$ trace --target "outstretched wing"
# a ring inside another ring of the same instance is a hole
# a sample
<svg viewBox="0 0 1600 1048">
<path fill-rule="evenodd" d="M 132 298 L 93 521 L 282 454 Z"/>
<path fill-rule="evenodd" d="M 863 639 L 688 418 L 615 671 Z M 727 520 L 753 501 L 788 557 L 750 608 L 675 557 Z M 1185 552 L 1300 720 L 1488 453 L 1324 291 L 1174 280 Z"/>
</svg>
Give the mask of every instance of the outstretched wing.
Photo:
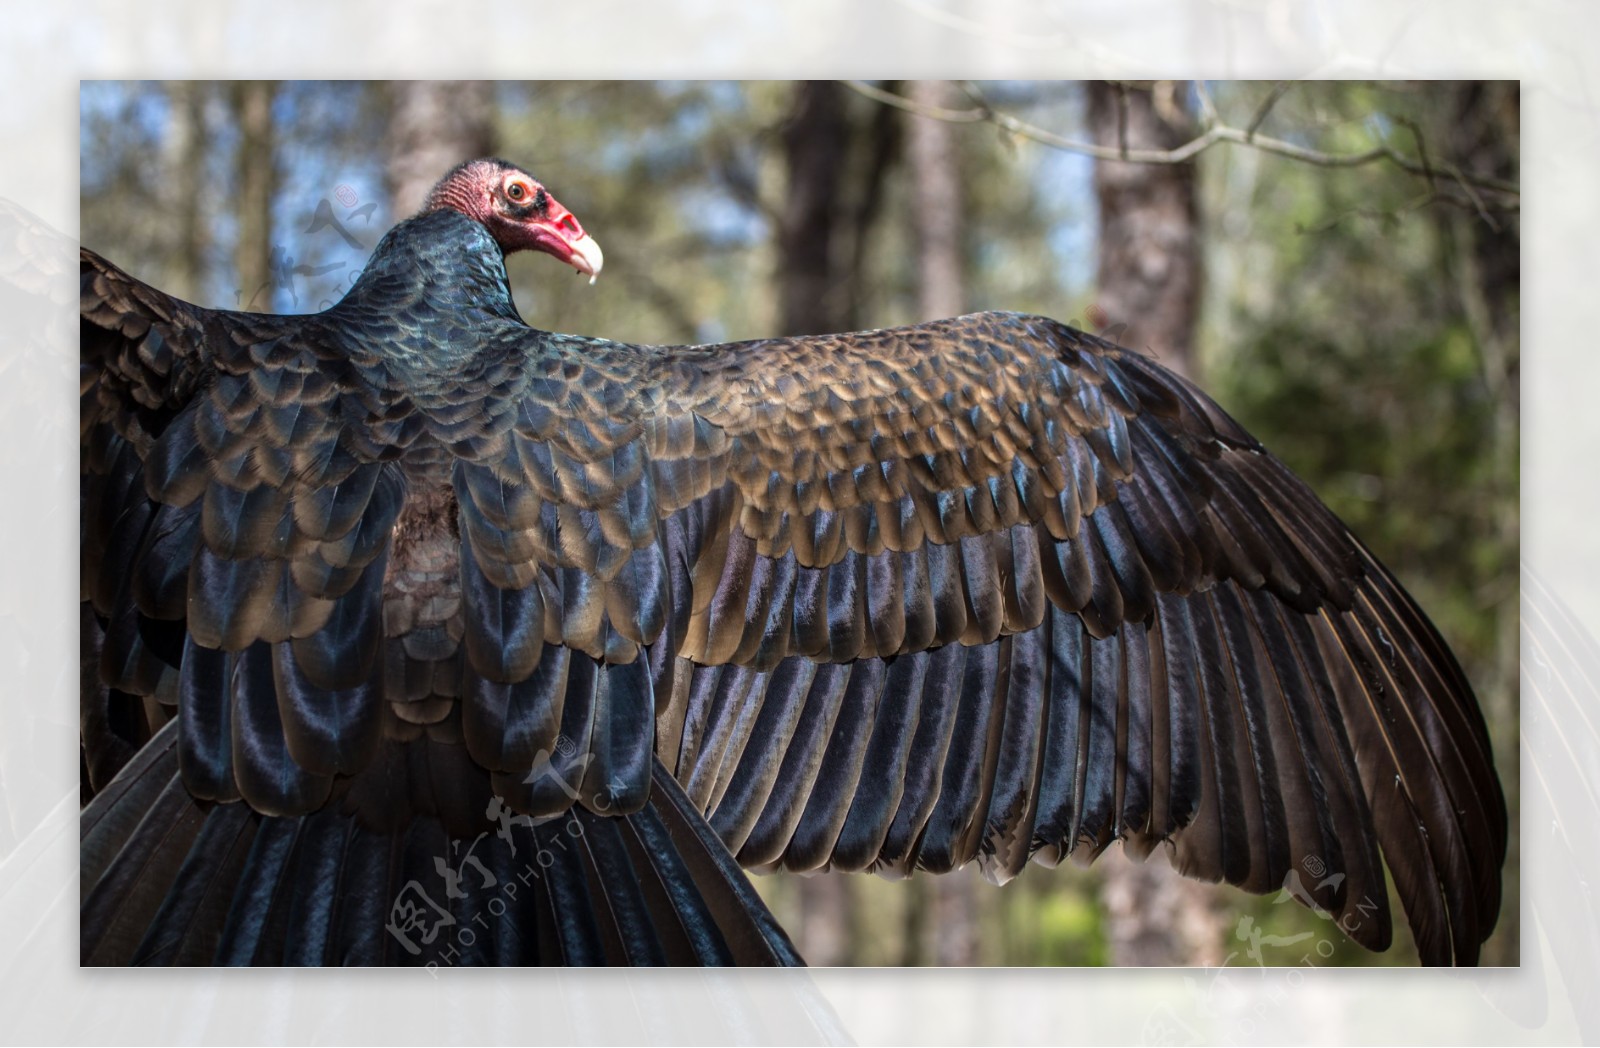
<svg viewBox="0 0 1600 1048">
<path fill-rule="evenodd" d="M 359 768 L 378 740 L 384 560 L 404 487 L 392 463 L 411 433 L 403 401 L 386 421 L 382 388 L 370 379 L 374 362 L 350 355 L 311 318 L 261 316 L 201 309 L 163 295 L 85 250 L 81 256 L 84 735 L 88 777 L 98 789 L 148 731 L 176 710 L 180 721 L 178 751 L 187 786 L 200 799 L 245 799 L 264 813 L 303 812 L 327 799 L 335 775 Z"/>
<path fill-rule="evenodd" d="M 1273 891 L 1295 870 L 1330 870 L 1306 891 L 1360 941 L 1381 949 L 1390 939 L 1381 844 L 1426 960 L 1470 962 L 1495 921 L 1507 823 L 1483 721 L 1459 667 L 1416 605 L 1312 493 L 1202 393 L 1152 362 L 1042 318 L 984 313 L 935 324 L 843 336 L 654 350 L 588 341 L 550 342 L 530 377 L 516 423 L 482 457 L 457 463 L 467 650 L 476 673 L 498 682 L 467 701 L 464 736 L 480 761 L 509 764 L 565 733 L 557 680 L 582 653 L 617 667 L 648 658 L 656 707 L 656 749 L 743 864 L 756 868 L 944 870 L 976 858 L 996 880 L 1013 876 L 1031 856 L 1091 858 L 1117 838 L 1137 854 L 1169 840 L 1183 873 Z"/>
<path fill-rule="evenodd" d="M 725 346 L 655 349 L 503 329 L 454 381 L 422 391 L 399 382 L 374 347 L 416 325 L 404 300 L 355 318 L 276 318 L 200 310 L 155 292 L 84 252 L 84 742 L 90 783 L 99 786 L 152 727 L 175 710 L 182 781 L 195 796 L 296 816 L 340 798 L 374 818 L 473 806 L 434 748 L 462 746 L 512 807 L 542 815 L 579 801 L 596 812 L 635 812 L 647 801 L 653 748 L 746 866 L 945 869 L 975 858 L 1001 880 L 1035 855 L 1091 857 L 1119 837 L 1136 851 L 1170 840 L 1185 873 L 1270 891 L 1313 856 L 1335 874 L 1310 891 L 1360 942 L 1388 942 L 1381 844 L 1427 961 L 1472 960 L 1497 911 L 1506 822 L 1481 717 L 1454 661 L 1413 603 L 1316 499 L 1205 397 L 1149 362 L 1042 319 L 989 314 L 896 331 Z M 407 743 L 403 774 L 364 771 L 385 737 Z"/>
</svg>

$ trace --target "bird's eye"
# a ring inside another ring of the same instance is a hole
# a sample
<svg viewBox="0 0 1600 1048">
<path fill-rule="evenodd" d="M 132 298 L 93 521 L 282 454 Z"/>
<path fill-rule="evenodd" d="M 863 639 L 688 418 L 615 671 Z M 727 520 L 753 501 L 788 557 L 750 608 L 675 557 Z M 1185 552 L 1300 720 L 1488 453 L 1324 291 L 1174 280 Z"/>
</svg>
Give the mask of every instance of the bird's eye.
<svg viewBox="0 0 1600 1048">
<path fill-rule="evenodd" d="M 521 182 L 511 183 L 507 190 L 507 194 L 510 199 L 514 201 L 521 201 L 526 197 L 527 193 L 526 187 Z"/>
</svg>

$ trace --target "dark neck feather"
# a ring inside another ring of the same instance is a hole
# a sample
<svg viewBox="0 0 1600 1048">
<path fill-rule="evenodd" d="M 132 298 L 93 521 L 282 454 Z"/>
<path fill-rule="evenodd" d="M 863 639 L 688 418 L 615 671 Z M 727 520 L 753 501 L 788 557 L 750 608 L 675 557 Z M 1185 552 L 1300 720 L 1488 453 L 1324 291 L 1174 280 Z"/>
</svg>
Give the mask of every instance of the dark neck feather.
<svg viewBox="0 0 1600 1048">
<path fill-rule="evenodd" d="M 482 225 L 451 209 L 422 213 L 395 226 L 380 242 L 352 293 L 381 280 L 388 288 L 406 289 L 442 312 L 487 312 L 494 315 L 516 317 L 501 247 Z"/>
<path fill-rule="evenodd" d="M 422 213 L 395 226 L 380 242 L 363 273 L 336 309 L 354 330 L 371 333 L 374 350 L 397 367 L 414 375 L 457 375 L 510 325 L 525 328 L 513 302 L 501 248 L 480 224 L 450 209 Z"/>
</svg>

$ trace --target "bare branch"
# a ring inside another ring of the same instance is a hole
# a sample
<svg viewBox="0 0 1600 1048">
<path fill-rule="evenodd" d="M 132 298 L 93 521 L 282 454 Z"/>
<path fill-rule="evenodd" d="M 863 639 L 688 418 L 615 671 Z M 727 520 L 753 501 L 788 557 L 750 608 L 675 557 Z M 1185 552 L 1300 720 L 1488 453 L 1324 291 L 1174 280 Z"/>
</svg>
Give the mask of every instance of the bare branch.
<svg viewBox="0 0 1600 1048">
<path fill-rule="evenodd" d="M 1267 95 L 1258 106 L 1245 130 L 1245 140 L 1248 144 L 1253 142 L 1255 134 L 1270 112 L 1273 107 L 1283 96 L 1292 85 L 1293 81 L 1277 81 Z"/>
<path fill-rule="evenodd" d="M 1305 235 L 1312 235 L 1326 232 L 1342 224 L 1346 219 L 1363 218 L 1393 226 L 1401 216 L 1436 202 L 1456 202 L 1442 196 L 1435 190 L 1431 189 L 1395 209 L 1380 209 L 1364 207 L 1355 207 L 1344 209 L 1310 227 L 1296 222 L 1296 232 Z"/>
<path fill-rule="evenodd" d="M 1454 164 L 1446 164 L 1447 169 L 1476 208 L 1480 216 L 1494 231 L 1498 232 L 1500 227 L 1491 216 L 1481 196 L 1471 183 Z"/>
<path fill-rule="evenodd" d="M 1419 126 L 1408 117 L 1398 117 L 1396 121 L 1410 130 L 1432 194 L 1436 197 L 1443 198 L 1439 191 L 1435 180 L 1433 168 L 1430 163 L 1424 136 Z M 1453 165 L 1446 164 L 1447 171 L 1453 175 L 1464 193 L 1476 209 L 1481 219 L 1495 232 L 1499 232 L 1499 225 L 1488 211 L 1482 199 L 1473 187 L 1462 178 L 1459 170 Z"/>
<path fill-rule="evenodd" d="M 864 81 L 846 80 L 845 84 L 865 96 L 910 112 L 927 117 L 957 123 L 971 123 L 982 122 L 992 119 L 986 105 L 970 110 L 955 110 L 926 105 L 900 95 L 886 91 Z"/>
<path fill-rule="evenodd" d="M 969 110 L 953 110 L 920 105 L 908 99 L 858 81 L 844 81 L 850 88 L 878 101 L 922 116 L 958 123 L 991 123 L 1016 135 L 1050 147 L 1102 159 L 1151 164 L 1182 164 L 1219 143 L 1242 145 L 1312 165 L 1333 168 L 1355 167 L 1386 161 L 1410 173 L 1426 178 L 1436 165 L 1426 165 L 1384 143 L 1358 153 L 1329 153 L 1218 123 L 1183 145 L 1167 150 L 1110 147 L 1064 138 L 993 108 L 973 86 L 966 89 L 977 105 Z M 1444 168 L 1471 198 L 1478 197 L 1474 190 L 1487 190 L 1508 196 L 1520 196 L 1519 185 L 1508 180 L 1463 172 L 1451 166 Z M 1505 204 L 1497 204 L 1497 209 L 1511 209 Z"/>
<path fill-rule="evenodd" d="M 1360 218 L 1392 224 L 1404 215 L 1436 203 L 1456 207 L 1463 210 L 1474 211 L 1494 228 L 1499 229 L 1487 213 L 1475 206 L 1472 200 L 1430 188 L 1418 196 L 1393 209 L 1358 207 L 1344 209 L 1313 225 L 1296 224 L 1296 232 L 1303 234 L 1317 234 L 1325 232 L 1343 223 L 1346 219 Z M 1502 212 L 1514 212 L 1518 210 L 1515 204 L 1499 207 Z"/>
<path fill-rule="evenodd" d="M 1418 151 L 1419 159 L 1430 189 L 1436 189 L 1436 183 L 1433 170 L 1430 164 L 1425 141 L 1420 128 L 1414 121 L 1407 117 L 1397 117 L 1397 122 L 1411 131 L 1413 139 Z"/>
</svg>

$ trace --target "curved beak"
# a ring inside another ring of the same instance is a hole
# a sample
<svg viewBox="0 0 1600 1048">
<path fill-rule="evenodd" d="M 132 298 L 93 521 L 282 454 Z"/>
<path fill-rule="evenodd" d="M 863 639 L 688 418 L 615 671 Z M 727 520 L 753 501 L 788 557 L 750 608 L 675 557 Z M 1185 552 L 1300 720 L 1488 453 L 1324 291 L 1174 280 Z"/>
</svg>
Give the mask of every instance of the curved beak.
<svg viewBox="0 0 1600 1048">
<path fill-rule="evenodd" d="M 533 248 L 550 254 L 571 265 L 581 273 L 589 276 L 592 285 L 602 268 L 604 260 L 603 252 L 597 242 L 585 232 L 575 216 L 552 197 L 548 196 L 545 215 L 527 222 L 532 231 Z"/>
<path fill-rule="evenodd" d="M 590 277 L 590 284 L 594 283 L 603 266 L 604 260 L 603 252 L 593 237 L 586 234 L 570 245 L 572 254 L 565 260 L 580 272 Z"/>
</svg>

